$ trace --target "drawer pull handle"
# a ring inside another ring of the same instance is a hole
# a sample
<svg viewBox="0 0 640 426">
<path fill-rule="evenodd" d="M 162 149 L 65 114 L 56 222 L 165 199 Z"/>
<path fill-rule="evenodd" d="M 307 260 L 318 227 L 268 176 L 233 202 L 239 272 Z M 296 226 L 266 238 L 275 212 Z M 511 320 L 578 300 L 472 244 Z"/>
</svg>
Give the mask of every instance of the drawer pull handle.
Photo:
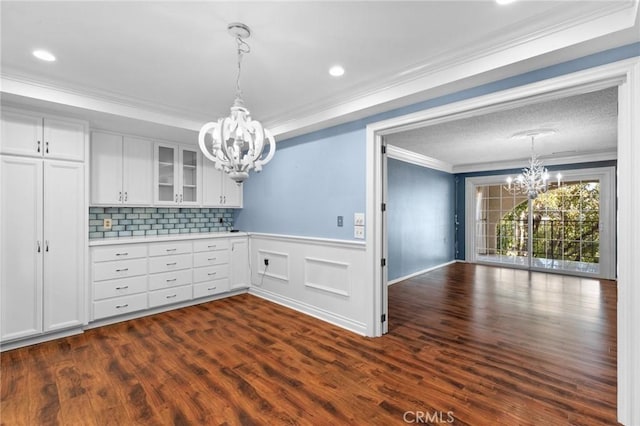
<svg viewBox="0 0 640 426">
<path fill-rule="evenodd" d="M 128 252 L 123 252 L 125 253 L 116 253 L 116 256 L 127 256 L 128 254 Z"/>
<path fill-rule="evenodd" d="M 116 287 L 116 290 L 120 290 L 127 289 L 130 287 L 128 285 L 124 286 Z"/>
<path fill-rule="evenodd" d="M 177 297 L 177 294 L 172 294 L 174 295 L 169 295 L 165 297 L 168 299 L 169 299 Z"/>
<path fill-rule="evenodd" d="M 123 272 L 128 271 L 128 268 L 125 268 L 121 269 L 116 269 L 116 272 Z"/>
<path fill-rule="evenodd" d="M 177 264 L 177 262 L 173 262 L 171 263 L 167 263 L 166 266 L 173 266 Z"/>
<path fill-rule="evenodd" d="M 218 246 L 216 245 L 209 245 L 208 248 L 215 248 Z"/>
<path fill-rule="evenodd" d="M 172 279 L 167 279 L 166 282 L 174 282 L 178 279 L 174 278 Z"/>
<path fill-rule="evenodd" d="M 209 258 L 208 261 L 215 261 L 216 260 L 215 256 L 214 258 Z"/>
<path fill-rule="evenodd" d="M 126 304 L 123 304 L 125 305 L 118 305 L 117 304 L 116 309 L 126 308 L 130 305 Z"/>
<path fill-rule="evenodd" d="M 177 248 L 173 248 L 169 249 L 166 249 L 167 252 L 172 252 L 177 250 Z"/>
<path fill-rule="evenodd" d="M 212 276 L 217 274 L 217 272 L 212 272 L 207 274 L 210 276 Z"/>
<path fill-rule="evenodd" d="M 216 290 L 217 287 L 212 287 L 208 288 L 208 291 L 211 291 Z"/>
</svg>

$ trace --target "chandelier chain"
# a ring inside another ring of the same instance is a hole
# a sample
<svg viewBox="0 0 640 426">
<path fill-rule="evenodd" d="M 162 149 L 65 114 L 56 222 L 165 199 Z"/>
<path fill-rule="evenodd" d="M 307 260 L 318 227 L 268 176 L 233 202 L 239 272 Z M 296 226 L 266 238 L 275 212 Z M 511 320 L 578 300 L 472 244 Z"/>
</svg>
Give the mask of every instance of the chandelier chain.
<svg viewBox="0 0 640 426">
<path fill-rule="evenodd" d="M 241 99 L 242 95 L 242 91 L 240 87 L 241 67 L 242 60 L 245 53 L 250 53 L 250 48 L 249 44 L 244 41 L 240 36 L 236 36 L 237 48 L 237 68 L 238 68 L 237 72 L 236 85 L 236 97 Z"/>
</svg>

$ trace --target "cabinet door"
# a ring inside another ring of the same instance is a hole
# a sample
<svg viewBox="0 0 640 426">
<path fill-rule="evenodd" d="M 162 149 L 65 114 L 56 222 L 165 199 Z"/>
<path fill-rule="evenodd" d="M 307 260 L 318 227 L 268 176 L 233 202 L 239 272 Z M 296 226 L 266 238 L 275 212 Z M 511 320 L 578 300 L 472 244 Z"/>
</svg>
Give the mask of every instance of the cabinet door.
<svg viewBox="0 0 640 426">
<path fill-rule="evenodd" d="M 222 185 L 223 201 L 224 207 L 242 207 L 243 184 L 239 184 L 229 178 L 229 176 L 222 171 Z"/>
<path fill-rule="evenodd" d="M 249 268 L 248 259 L 249 253 L 248 244 L 248 240 L 245 236 L 244 238 L 237 238 L 231 239 L 231 256 L 230 289 L 246 288 L 250 286 L 249 279 Z"/>
<path fill-rule="evenodd" d="M 0 339 L 7 340 L 38 334 L 42 332 L 42 266 L 43 249 L 42 233 L 42 184 L 43 180 L 42 169 L 42 160 L 25 158 L 0 156 L 0 318 Z"/>
<path fill-rule="evenodd" d="M 154 169 L 154 199 L 155 203 L 165 205 L 172 205 L 178 203 L 177 176 L 176 172 L 178 160 L 178 154 L 176 146 L 161 144 L 155 144 Z"/>
<path fill-rule="evenodd" d="M 91 200 L 92 204 L 100 204 L 113 205 L 122 203 L 123 197 L 122 178 L 123 174 L 122 165 L 123 145 L 121 136 L 113 134 L 93 132 L 91 139 Z"/>
<path fill-rule="evenodd" d="M 151 141 L 128 137 L 124 137 L 123 154 L 123 201 L 125 204 L 144 205 L 150 205 L 152 202 L 152 185 L 151 181 L 153 173 L 152 168 L 153 149 Z"/>
<path fill-rule="evenodd" d="M 45 157 L 50 158 L 80 161 L 84 161 L 85 157 L 85 129 L 84 125 L 78 122 L 68 121 L 44 117 L 44 143 L 43 152 Z"/>
<path fill-rule="evenodd" d="M 85 259 L 85 249 L 84 238 L 87 231 L 84 226 L 86 217 L 84 198 L 84 164 L 60 161 L 45 161 L 44 168 L 44 286 L 43 296 L 44 300 L 44 331 L 51 331 L 83 324 L 83 291 Z"/>
<path fill-rule="evenodd" d="M 181 148 L 180 153 L 180 164 L 182 169 L 181 172 L 179 202 L 186 205 L 198 205 L 200 202 L 200 194 L 201 190 L 200 185 L 200 171 L 201 165 L 200 156 L 197 150 L 184 148 Z"/>
<path fill-rule="evenodd" d="M 28 114 L 6 109 L 2 109 L 1 124 L 0 153 L 38 157 L 42 157 L 43 147 L 43 129 L 42 125 L 43 121 L 41 116 Z"/>
<path fill-rule="evenodd" d="M 214 163 L 205 158 L 203 161 L 203 205 L 206 207 L 221 207 L 223 204 L 222 184 L 223 172 L 215 168 Z"/>
</svg>

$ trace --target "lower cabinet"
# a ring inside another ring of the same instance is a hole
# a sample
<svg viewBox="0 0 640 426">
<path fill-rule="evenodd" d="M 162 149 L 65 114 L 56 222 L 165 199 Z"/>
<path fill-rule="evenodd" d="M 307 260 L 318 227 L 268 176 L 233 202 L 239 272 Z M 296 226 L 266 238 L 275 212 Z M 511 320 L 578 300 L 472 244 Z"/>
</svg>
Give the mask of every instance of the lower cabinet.
<svg viewBox="0 0 640 426">
<path fill-rule="evenodd" d="M 128 244 L 98 245 L 91 247 L 92 271 L 92 320 L 97 320 L 215 295 L 248 287 L 248 236 L 227 238 L 222 237 Z"/>
</svg>

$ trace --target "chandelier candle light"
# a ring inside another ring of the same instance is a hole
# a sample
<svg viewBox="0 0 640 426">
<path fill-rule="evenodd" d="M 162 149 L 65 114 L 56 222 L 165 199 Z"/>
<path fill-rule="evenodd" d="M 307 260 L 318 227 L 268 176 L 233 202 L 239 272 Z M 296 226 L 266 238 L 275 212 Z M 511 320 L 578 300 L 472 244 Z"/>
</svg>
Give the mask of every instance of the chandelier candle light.
<svg viewBox="0 0 640 426">
<path fill-rule="evenodd" d="M 257 172 L 261 171 L 263 166 L 271 160 L 275 152 L 275 140 L 271 133 L 261 125 L 261 123 L 251 118 L 249 110 L 244 106 L 240 85 L 241 63 L 243 54 L 250 52 L 250 46 L 243 40 L 251 35 L 249 27 L 241 23 L 233 23 L 228 25 L 228 33 L 235 38 L 237 45 L 237 63 L 236 98 L 231 108 L 230 116 L 220 119 L 216 122 L 209 122 L 203 125 L 199 133 L 199 146 L 205 157 L 212 161 L 218 170 L 224 170 L 238 185 L 249 177 L 249 172 L 252 168 Z M 268 152 L 263 156 L 266 145 L 270 146 Z M 208 144 L 206 136 L 210 133 L 211 140 Z"/>
<path fill-rule="evenodd" d="M 534 141 L 536 137 L 549 136 L 558 132 L 554 129 L 538 129 L 517 133 L 512 136 L 512 139 L 531 138 L 531 157 L 529 161 L 529 167 L 522 168 L 522 173 L 518 175 L 515 179 L 510 176 L 507 179 L 507 185 L 506 189 L 513 194 L 519 193 L 527 195 L 529 199 L 533 200 L 540 194 L 546 192 L 549 186 L 549 174 L 546 168 L 537 157 L 534 150 Z M 559 172 L 556 176 L 558 188 L 561 184 L 562 176 Z"/>
</svg>

